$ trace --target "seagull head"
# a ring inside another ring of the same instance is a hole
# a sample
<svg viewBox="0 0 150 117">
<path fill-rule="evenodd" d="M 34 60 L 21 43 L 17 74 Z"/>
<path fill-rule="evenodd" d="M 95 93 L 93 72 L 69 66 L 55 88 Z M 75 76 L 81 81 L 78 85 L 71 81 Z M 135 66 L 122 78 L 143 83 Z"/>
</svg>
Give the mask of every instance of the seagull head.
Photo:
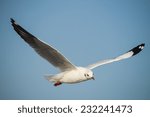
<svg viewBox="0 0 150 117">
<path fill-rule="evenodd" d="M 90 79 L 96 80 L 94 78 L 94 74 L 91 70 L 87 70 L 84 74 L 84 76 L 85 76 L 87 80 L 92 80 Z"/>
<path fill-rule="evenodd" d="M 82 75 L 83 78 L 84 76 L 84 80 L 92 80 L 90 79 L 96 80 L 94 78 L 94 74 L 90 69 L 82 67 L 77 67 L 80 72 Z"/>
</svg>

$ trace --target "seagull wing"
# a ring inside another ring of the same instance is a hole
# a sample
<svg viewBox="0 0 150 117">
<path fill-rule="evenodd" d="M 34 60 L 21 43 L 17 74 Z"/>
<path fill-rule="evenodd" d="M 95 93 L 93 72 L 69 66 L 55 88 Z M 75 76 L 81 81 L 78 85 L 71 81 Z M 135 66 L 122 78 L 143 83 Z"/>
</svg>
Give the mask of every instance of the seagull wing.
<svg viewBox="0 0 150 117">
<path fill-rule="evenodd" d="M 100 61 L 94 64 L 92 64 L 86 67 L 89 69 L 93 69 L 99 66 L 110 63 L 118 61 L 129 58 L 137 54 L 144 48 L 145 44 L 143 44 L 145 43 L 141 44 L 136 47 L 135 47 L 124 54 L 121 55 L 112 59 L 108 59 Z"/>
<path fill-rule="evenodd" d="M 56 67 L 58 67 L 61 71 L 65 71 L 73 69 L 76 69 L 76 66 L 75 66 L 66 58 L 55 49 L 51 46 L 38 39 L 34 36 L 28 32 L 19 25 L 12 19 L 11 18 L 11 22 L 14 29 L 23 39 L 26 42 L 41 56 L 49 62 Z"/>
</svg>

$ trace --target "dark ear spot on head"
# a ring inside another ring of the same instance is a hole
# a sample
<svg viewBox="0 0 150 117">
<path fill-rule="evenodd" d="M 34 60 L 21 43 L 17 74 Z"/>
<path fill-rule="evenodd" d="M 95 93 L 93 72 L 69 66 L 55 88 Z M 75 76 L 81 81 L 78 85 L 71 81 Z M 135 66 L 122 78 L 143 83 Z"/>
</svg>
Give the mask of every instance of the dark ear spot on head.
<svg viewBox="0 0 150 117">
<path fill-rule="evenodd" d="M 88 76 L 90 75 L 85 73 L 84 76 L 86 77 L 90 77 Z"/>
</svg>

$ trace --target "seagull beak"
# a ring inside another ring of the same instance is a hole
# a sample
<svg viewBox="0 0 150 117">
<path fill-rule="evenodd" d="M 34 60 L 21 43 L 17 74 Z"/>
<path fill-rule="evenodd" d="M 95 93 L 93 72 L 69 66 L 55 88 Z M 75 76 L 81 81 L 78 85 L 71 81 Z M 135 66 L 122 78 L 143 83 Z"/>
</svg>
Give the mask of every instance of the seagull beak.
<svg viewBox="0 0 150 117">
<path fill-rule="evenodd" d="M 93 78 L 92 76 L 91 79 L 95 80 L 94 76 Z"/>
</svg>

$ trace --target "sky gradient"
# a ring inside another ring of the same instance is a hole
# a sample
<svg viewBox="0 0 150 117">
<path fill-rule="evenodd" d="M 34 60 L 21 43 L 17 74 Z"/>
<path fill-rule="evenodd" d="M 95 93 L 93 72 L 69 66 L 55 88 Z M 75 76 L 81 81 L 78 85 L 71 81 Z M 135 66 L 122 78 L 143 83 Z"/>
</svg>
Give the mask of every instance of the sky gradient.
<svg viewBox="0 0 150 117">
<path fill-rule="evenodd" d="M 0 60 L 0 99 L 150 99 L 150 53 L 150 1 L 148 0 L 43 0 L 11 0 L 0 0 L 0 38 L 1 42 L 0 51 L 1 55 Z M 44 79 L 44 74 L 55 74 L 59 72 L 58 70 L 34 52 L 32 48 L 27 45 L 17 34 L 13 29 L 10 22 L 10 18 L 14 18 L 18 24 L 19 24 L 35 36 L 51 45 L 57 49 L 74 64 L 78 66 L 86 66 L 100 60 L 111 58 L 120 55 L 138 45 L 138 44 L 145 43 L 146 45 L 143 51 L 139 54 L 129 59 L 106 65 L 97 68 L 93 70 L 95 75 L 95 81 L 91 80 L 77 84 L 64 84 L 58 87 L 54 87 L 53 84 Z"/>
</svg>

